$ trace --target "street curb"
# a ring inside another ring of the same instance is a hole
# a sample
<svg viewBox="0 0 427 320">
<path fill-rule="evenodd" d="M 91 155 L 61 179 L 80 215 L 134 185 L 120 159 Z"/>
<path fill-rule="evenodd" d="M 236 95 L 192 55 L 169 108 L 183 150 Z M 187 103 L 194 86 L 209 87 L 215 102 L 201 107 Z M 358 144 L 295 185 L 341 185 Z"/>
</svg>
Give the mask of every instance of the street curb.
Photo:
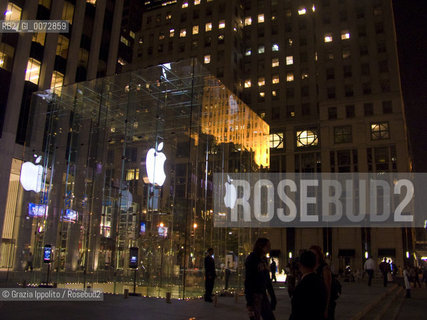
<svg viewBox="0 0 427 320">
<path fill-rule="evenodd" d="M 351 318 L 351 320 L 359 320 L 361 319 L 369 313 L 377 304 L 381 302 L 381 300 L 385 298 L 385 297 L 393 292 L 398 287 L 396 284 L 394 285 L 384 293 L 381 295 L 373 302 L 367 306 L 361 311 L 357 313 L 354 317 Z"/>
</svg>

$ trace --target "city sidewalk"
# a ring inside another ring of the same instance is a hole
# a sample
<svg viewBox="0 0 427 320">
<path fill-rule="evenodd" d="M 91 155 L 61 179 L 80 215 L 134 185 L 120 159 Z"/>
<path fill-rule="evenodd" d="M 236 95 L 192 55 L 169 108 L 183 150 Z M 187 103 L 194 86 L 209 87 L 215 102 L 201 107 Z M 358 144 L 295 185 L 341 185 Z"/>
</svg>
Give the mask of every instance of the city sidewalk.
<svg viewBox="0 0 427 320">
<path fill-rule="evenodd" d="M 248 319 L 246 312 L 244 296 L 239 296 L 237 304 L 234 297 L 218 297 L 217 305 L 206 303 L 201 300 L 191 300 L 187 301 L 173 300 L 171 304 L 167 304 L 164 299 L 133 297 L 126 299 L 121 295 L 105 295 L 103 302 L 5 302 L 0 308 L 1 319 L 26 319 L 30 318 L 37 319 L 59 319 L 63 320 L 72 319 L 101 319 L 105 320 L 114 319 L 124 320 L 128 319 L 185 320 L 193 319 L 197 320 L 224 319 Z M 358 312 L 370 304 L 377 297 L 386 291 L 377 281 L 371 288 L 364 283 L 343 283 L 343 293 L 337 302 L 336 320 L 351 319 Z M 277 319 L 288 319 L 290 312 L 290 302 L 286 289 L 283 285 L 279 284 L 275 286 L 278 302 L 278 306 L 275 314 Z"/>
<path fill-rule="evenodd" d="M 412 297 L 409 299 L 404 299 L 397 317 L 398 320 L 415 319 L 427 319 L 427 288 L 423 287 L 421 288 L 412 288 L 411 293 Z"/>
</svg>

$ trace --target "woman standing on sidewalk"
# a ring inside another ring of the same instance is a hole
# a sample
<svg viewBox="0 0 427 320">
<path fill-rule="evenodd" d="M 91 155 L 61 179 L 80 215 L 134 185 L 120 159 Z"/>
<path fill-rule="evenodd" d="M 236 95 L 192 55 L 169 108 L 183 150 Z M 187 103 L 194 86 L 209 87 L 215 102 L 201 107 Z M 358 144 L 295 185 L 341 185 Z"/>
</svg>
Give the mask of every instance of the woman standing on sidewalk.
<svg viewBox="0 0 427 320">
<path fill-rule="evenodd" d="M 331 294 L 332 274 L 328 265 L 325 261 L 323 253 L 321 247 L 314 245 L 309 248 L 316 256 L 316 264 L 315 269 L 317 274 L 323 281 L 326 288 L 327 296 L 327 305 L 324 316 L 326 320 L 332 320 L 334 319 L 336 303 L 335 300 L 331 298 Z"/>
</svg>

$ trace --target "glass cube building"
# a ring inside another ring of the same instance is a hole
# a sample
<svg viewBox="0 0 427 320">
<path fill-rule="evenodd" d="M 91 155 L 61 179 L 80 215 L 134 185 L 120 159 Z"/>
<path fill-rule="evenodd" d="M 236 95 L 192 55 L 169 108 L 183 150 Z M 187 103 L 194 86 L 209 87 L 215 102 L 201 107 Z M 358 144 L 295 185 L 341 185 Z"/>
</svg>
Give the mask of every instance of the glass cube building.
<svg viewBox="0 0 427 320">
<path fill-rule="evenodd" d="M 7 212 L 4 229 L 10 233 L 8 240 L 2 243 L 2 264 L 7 270 L 7 283 L 16 283 L 23 280 L 35 284 L 46 281 L 62 286 L 79 288 L 89 286 L 113 293 L 121 293 L 126 286 L 131 287 L 135 275 L 133 267 L 138 267 L 136 274 L 137 291 L 147 296 L 164 296 L 170 291 L 175 298 L 198 296 L 203 293 L 204 281 L 203 263 L 207 247 L 214 247 L 219 276 L 226 265 L 232 269 L 231 286 L 242 287 L 244 257 L 251 251 L 252 243 L 264 231 L 256 229 L 213 228 L 213 173 L 221 173 L 234 172 L 259 172 L 269 167 L 269 125 L 211 75 L 195 60 L 187 60 L 34 93 L 24 161 L 16 160 L 13 165 L 17 172 L 13 196 L 17 200 L 8 202 L 16 206 Z M 44 263 L 44 246 L 52 247 L 51 263 Z M 32 273 L 27 262 L 32 261 Z"/>
</svg>

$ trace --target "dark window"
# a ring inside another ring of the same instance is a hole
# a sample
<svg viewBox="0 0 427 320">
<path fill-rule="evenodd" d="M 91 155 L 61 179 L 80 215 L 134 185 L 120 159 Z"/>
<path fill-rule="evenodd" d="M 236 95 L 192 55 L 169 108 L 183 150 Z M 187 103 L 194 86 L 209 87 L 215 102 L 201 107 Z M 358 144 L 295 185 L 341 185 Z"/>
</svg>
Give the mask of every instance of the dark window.
<svg viewBox="0 0 427 320">
<path fill-rule="evenodd" d="M 361 71 L 362 75 L 366 76 L 370 75 L 370 65 L 367 63 L 365 63 L 361 65 Z"/>
<path fill-rule="evenodd" d="M 306 97 L 309 96 L 309 88 L 308 86 L 305 86 L 301 87 L 301 95 L 302 97 Z"/>
<path fill-rule="evenodd" d="M 355 106 L 353 105 L 347 105 L 346 108 L 346 118 L 351 118 L 355 117 Z"/>
<path fill-rule="evenodd" d="M 335 77 L 334 68 L 327 68 L 326 71 L 326 79 L 329 80 L 334 79 Z"/>
<path fill-rule="evenodd" d="M 372 93 L 371 84 L 369 83 L 363 83 L 362 86 L 363 90 L 363 94 L 368 95 Z"/>
<path fill-rule="evenodd" d="M 334 99 L 336 97 L 335 88 L 336 87 L 329 87 L 331 88 L 327 88 L 327 95 L 328 99 Z"/>
<path fill-rule="evenodd" d="M 335 107 L 329 107 L 328 110 L 328 119 L 330 120 L 337 119 L 337 108 Z"/>
<path fill-rule="evenodd" d="M 334 127 L 334 142 L 335 144 L 344 143 L 351 143 L 352 141 L 352 127 L 350 126 L 341 126 L 339 127 Z"/>
<path fill-rule="evenodd" d="M 384 114 L 387 114 L 392 113 L 392 101 L 383 101 L 382 104 L 382 109 Z"/>
<path fill-rule="evenodd" d="M 388 61 L 386 60 L 382 60 L 384 61 L 379 61 L 378 65 L 379 67 L 379 72 L 382 73 L 387 73 L 389 70 L 388 65 Z"/>
<path fill-rule="evenodd" d="M 369 116 L 373 115 L 373 103 L 365 103 L 364 106 L 364 114 L 365 116 Z"/>
<path fill-rule="evenodd" d="M 286 111 L 286 115 L 288 118 L 295 117 L 295 109 L 294 105 L 289 105 L 286 107 L 287 113 Z"/>
<path fill-rule="evenodd" d="M 275 107 L 273 108 L 272 109 L 272 120 L 276 120 L 280 119 L 280 109 L 279 107 Z"/>
<path fill-rule="evenodd" d="M 352 97 L 354 95 L 353 86 L 351 85 L 346 85 L 345 88 L 345 96 L 348 97 Z"/>
<path fill-rule="evenodd" d="M 378 22 L 380 23 L 376 23 L 375 26 L 375 31 L 377 34 L 384 33 L 384 26 L 382 22 Z"/>
<path fill-rule="evenodd" d="M 350 65 L 345 65 L 343 68 L 343 74 L 345 78 L 353 76 L 352 75 L 352 69 Z"/>
<path fill-rule="evenodd" d="M 295 88 L 287 88 L 286 91 L 286 97 L 291 98 L 293 98 L 295 96 L 294 89 Z"/>
<path fill-rule="evenodd" d="M 302 115 L 309 115 L 310 113 L 310 104 L 308 103 L 304 103 L 301 105 Z"/>
</svg>

